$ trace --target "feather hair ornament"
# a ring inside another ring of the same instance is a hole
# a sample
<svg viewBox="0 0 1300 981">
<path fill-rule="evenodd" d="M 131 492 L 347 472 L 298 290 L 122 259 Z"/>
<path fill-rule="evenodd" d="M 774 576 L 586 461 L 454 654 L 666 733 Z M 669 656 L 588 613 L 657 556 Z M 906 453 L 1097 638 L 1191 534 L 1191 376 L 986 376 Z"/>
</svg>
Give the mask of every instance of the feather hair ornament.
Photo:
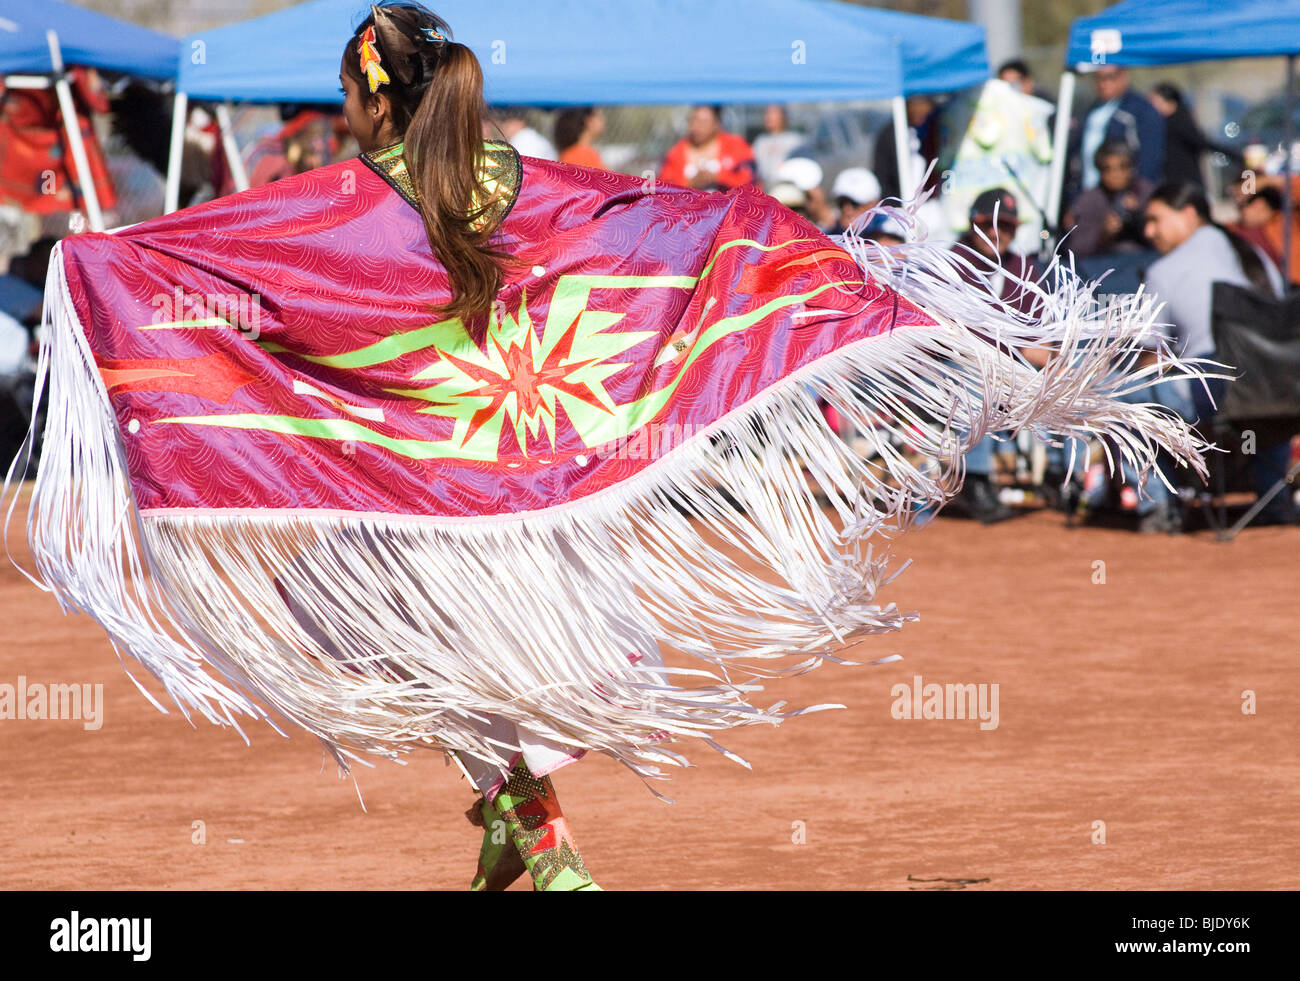
<svg viewBox="0 0 1300 981">
<path fill-rule="evenodd" d="M 373 95 L 381 84 L 387 84 L 391 81 L 390 77 L 382 66 L 376 42 L 374 25 L 366 29 L 362 35 L 357 48 L 360 59 L 361 70 L 366 77 L 370 91 Z"/>
<path fill-rule="evenodd" d="M 372 29 L 385 56 L 387 68 L 402 86 L 419 86 L 430 82 L 442 45 L 450 39 L 450 29 L 445 23 L 427 11 L 403 4 L 372 5 L 374 23 Z"/>
</svg>

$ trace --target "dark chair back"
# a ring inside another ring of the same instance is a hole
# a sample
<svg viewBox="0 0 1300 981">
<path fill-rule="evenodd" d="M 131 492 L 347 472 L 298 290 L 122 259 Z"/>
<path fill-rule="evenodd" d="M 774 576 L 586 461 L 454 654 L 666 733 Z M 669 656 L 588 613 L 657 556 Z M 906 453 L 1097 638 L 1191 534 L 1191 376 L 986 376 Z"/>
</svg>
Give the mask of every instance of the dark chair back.
<svg viewBox="0 0 1300 981">
<path fill-rule="evenodd" d="M 1294 294 L 1281 301 L 1250 289 L 1217 282 L 1213 286 L 1212 325 L 1217 361 L 1231 366 L 1237 379 L 1229 383 L 1221 411 L 1229 420 L 1300 420 L 1300 294 Z"/>
<path fill-rule="evenodd" d="M 1285 446 L 1300 429 L 1300 293 L 1280 300 L 1243 287 L 1214 282 L 1212 290 L 1212 328 L 1216 349 L 1215 360 L 1231 366 L 1235 380 L 1228 383 L 1218 416 L 1210 424 L 1216 441 L 1225 446 L 1224 433 L 1251 431 L 1261 446 Z M 1275 471 L 1277 479 L 1267 489 L 1253 477 L 1251 481 L 1258 496 L 1255 504 L 1229 529 L 1224 495 L 1227 487 L 1226 465 L 1246 462 L 1236 453 L 1228 460 L 1215 461 L 1212 466 L 1220 499 L 1217 521 L 1212 506 L 1206 511 L 1221 540 L 1231 540 L 1280 494 L 1291 494 L 1290 483 L 1296 477 L 1296 466 Z M 1278 520 L 1291 520 L 1289 504 L 1273 516 Z"/>
</svg>

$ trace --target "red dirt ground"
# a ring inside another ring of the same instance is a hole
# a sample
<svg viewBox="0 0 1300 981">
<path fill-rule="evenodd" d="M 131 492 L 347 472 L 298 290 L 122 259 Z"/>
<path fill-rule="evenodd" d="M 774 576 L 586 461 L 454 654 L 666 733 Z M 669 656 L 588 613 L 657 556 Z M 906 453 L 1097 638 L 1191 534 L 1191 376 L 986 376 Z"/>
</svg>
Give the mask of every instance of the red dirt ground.
<svg viewBox="0 0 1300 981">
<path fill-rule="evenodd" d="M 747 771 L 702 745 L 684 747 L 697 765 L 656 786 L 678 803 L 660 804 L 623 766 L 592 757 L 556 775 L 561 800 L 590 867 L 606 889 L 959 888 L 965 878 L 969 889 L 1300 889 L 1300 615 L 1295 598 L 1300 529 L 1249 529 L 1231 546 L 1202 535 L 1174 538 L 1065 527 L 1059 515 L 1037 512 L 991 528 L 946 518 L 904 537 L 896 550 L 916 562 L 880 596 L 923 615 L 900 634 L 870 639 L 854 651 L 863 660 L 899 652 L 905 660 L 881 666 L 824 666 L 804 677 L 773 683 L 767 694 L 803 705 L 832 701 L 849 706 L 722 739 L 754 765 Z M 467 784 L 433 752 L 357 772 L 365 812 L 350 779 L 340 780 L 312 737 L 254 728 L 250 749 L 232 732 L 156 712 L 126 677 L 100 628 L 85 616 L 68 617 L 9 565 L 0 571 L 0 608 L 10 626 L 0 652 L 0 682 L 104 683 L 104 725 L 86 732 L 79 721 L 0 720 L 0 887 L 47 889 L 461 889 L 469 884 L 480 833 L 461 816 L 473 798 Z M 890 688 L 918 674 L 928 683 L 999 683 L 999 728 L 981 732 L 976 721 L 894 720 Z M 1257 715 L 1241 711 L 1246 689 L 1256 692 Z M 205 822 L 206 844 L 192 843 L 195 821 Z M 1105 563 L 1106 584 L 1092 582 L 1097 560 Z M 1105 844 L 1093 843 L 1097 821 L 1105 822 Z"/>
</svg>

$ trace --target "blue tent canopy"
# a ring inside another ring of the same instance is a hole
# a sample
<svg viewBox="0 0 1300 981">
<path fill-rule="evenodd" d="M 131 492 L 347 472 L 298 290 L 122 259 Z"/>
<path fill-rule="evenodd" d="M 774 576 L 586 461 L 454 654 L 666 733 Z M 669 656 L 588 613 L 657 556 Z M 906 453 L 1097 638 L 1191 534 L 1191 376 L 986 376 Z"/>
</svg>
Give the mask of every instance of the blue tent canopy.
<svg viewBox="0 0 1300 981">
<path fill-rule="evenodd" d="M 484 68 L 486 98 L 496 104 L 558 105 L 632 103 L 808 101 L 889 98 L 902 92 L 900 58 L 907 44 L 893 42 L 898 30 L 873 27 L 861 14 L 878 13 L 824 0 L 717 0 L 706 5 L 686 0 L 653 0 L 632 4 L 591 3 L 587 0 L 433 0 L 429 5 L 450 23 L 456 39 L 473 48 Z M 370 7 L 361 0 L 317 0 L 256 19 L 188 37 L 178 87 L 194 98 L 270 101 L 334 102 L 340 98 L 337 76 L 344 43 Z"/>
<path fill-rule="evenodd" d="M 1300 54 L 1300 2 L 1296 0 L 1126 0 L 1097 15 L 1076 20 L 1071 27 L 1066 64 L 1085 64 L 1094 61 L 1094 51 L 1109 64 L 1133 66 L 1158 65 L 1244 57 Z"/>
<path fill-rule="evenodd" d="M 1294 57 L 1300 54 L 1300 0 L 1125 0 L 1097 15 L 1074 21 L 1067 49 L 1067 65 L 1104 64 L 1131 66 L 1150 66 L 1245 57 L 1288 56 L 1287 91 L 1284 113 L 1286 138 L 1289 143 L 1294 100 Z M 1292 224 L 1284 223 L 1282 269 L 1290 269 Z M 1284 180 L 1284 211 L 1291 211 L 1291 180 Z M 1292 171 L 1291 154 L 1286 155 L 1282 173 L 1288 178 Z"/>
<path fill-rule="evenodd" d="M 46 32 L 53 28 L 57 33 L 65 65 L 84 66 L 150 78 L 171 79 L 176 77 L 180 50 L 177 39 L 149 29 L 130 24 L 61 0 L 0 0 L 0 74 L 44 74 L 53 71 Z"/>
<path fill-rule="evenodd" d="M 984 83 L 990 76 L 983 25 L 846 4 L 828 0 L 819 0 L 850 21 L 884 36 L 897 37 L 901 43 L 905 94 L 946 92 Z"/>
</svg>

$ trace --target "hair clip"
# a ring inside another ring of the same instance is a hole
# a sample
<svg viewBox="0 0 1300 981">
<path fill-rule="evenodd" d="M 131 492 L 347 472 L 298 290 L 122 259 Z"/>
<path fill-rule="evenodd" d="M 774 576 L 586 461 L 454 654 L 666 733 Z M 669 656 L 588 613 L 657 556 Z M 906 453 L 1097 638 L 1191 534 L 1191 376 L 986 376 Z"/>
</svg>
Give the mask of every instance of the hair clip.
<svg viewBox="0 0 1300 981">
<path fill-rule="evenodd" d="M 426 40 L 430 42 L 446 42 L 448 39 L 439 33 L 436 29 L 427 27 L 420 30 L 426 35 Z"/>
<path fill-rule="evenodd" d="M 389 83 L 391 79 L 381 64 L 375 36 L 375 29 L 372 23 L 362 35 L 357 48 L 360 58 L 360 66 L 367 79 L 371 93 L 376 93 L 379 85 Z"/>
</svg>

